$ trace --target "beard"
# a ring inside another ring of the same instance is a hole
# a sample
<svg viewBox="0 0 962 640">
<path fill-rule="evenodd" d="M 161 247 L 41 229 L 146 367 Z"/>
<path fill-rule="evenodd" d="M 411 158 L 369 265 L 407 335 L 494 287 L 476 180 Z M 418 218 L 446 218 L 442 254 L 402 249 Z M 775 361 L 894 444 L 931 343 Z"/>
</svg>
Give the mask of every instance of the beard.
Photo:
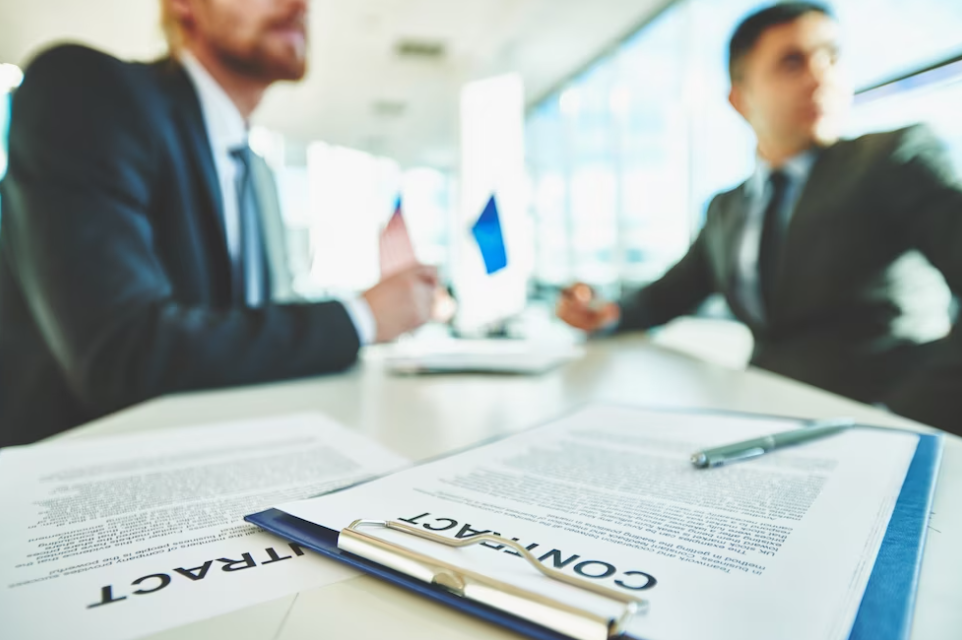
<svg viewBox="0 0 962 640">
<path fill-rule="evenodd" d="M 242 40 L 229 36 L 213 43 L 216 54 L 225 65 L 240 74 L 267 82 L 282 81 L 295 81 L 304 78 L 307 66 L 307 47 L 306 26 L 302 17 L 273 19 L 257 29 L 254 36 Z"/>
</svg>

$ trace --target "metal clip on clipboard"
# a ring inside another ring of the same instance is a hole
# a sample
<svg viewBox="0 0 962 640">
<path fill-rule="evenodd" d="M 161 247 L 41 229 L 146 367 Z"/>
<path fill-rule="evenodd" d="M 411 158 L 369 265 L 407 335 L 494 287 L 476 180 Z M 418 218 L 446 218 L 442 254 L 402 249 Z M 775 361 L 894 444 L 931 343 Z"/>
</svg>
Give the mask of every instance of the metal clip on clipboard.
<svg viewBox="0 0 962 640">
<path fill-rule="evenodd" d="M 484 604 L 579 640 L 608 640 L 622 635 L 629 618 L 647 608 L 647 601 L 574 577 L 544 566 L 520 543 L 489 534 L 482 534 L 459 540 L 447 538 L 400 522 L 362 519 L 341 530 L 337 548 L 428 583 L 436 584 L 461 597 Z M 463 547 L 487 541 L 510 547 L 547 577 L 597 594 L 625 605 L 622 614 L 616 618 L 608 618 L 567 604 L 554 599 L 450 564 L 380 539 L 360 531 L 361 527 L 378 527 L 398 531 L 451 547 Z"/>
</svg>

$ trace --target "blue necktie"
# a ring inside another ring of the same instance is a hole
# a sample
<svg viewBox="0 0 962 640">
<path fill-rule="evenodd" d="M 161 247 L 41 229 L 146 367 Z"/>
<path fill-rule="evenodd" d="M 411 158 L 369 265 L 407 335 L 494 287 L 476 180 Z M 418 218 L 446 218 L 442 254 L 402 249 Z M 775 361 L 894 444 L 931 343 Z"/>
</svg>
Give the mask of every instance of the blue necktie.
<svg viewBox="0 0 962 640">
<path fill-rule="evenodd" d="M 267 303 L 269 299 L 269 288 L 268 265 L 260 217 L 260 208 L 256 193 L 252 172 L 250 147 L 245 145 L 231 150 L 231 155 L 238 164 L 237 181 L 237 196 L 240 243 L 240 255 L 233 260 L 233 298 L 235 303 L 243 306 L 258 307 Z"/>
</svg>

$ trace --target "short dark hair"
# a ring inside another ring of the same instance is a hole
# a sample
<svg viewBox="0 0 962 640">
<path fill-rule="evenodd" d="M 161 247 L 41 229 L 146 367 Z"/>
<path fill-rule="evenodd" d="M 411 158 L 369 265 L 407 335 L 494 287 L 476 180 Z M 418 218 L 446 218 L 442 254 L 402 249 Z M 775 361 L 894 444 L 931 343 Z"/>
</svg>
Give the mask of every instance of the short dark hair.
<svg viewBox="0 0 962 640">
<path fill-rule="evenodd" d="M 819 13 L 834 19 L 835 15 L 828 5 L 815 2 L 791 1 L 793 2 L 780 2 L 758 11 L 750 15 L 739 24 L 731 38 L 729 46 L 729 72 L 730 78 L 733 83 L 740 79 L 745 58 L 754 48 L 764 33 L 771 28 L 792 22 L 810 13 Z"/>
</svg>

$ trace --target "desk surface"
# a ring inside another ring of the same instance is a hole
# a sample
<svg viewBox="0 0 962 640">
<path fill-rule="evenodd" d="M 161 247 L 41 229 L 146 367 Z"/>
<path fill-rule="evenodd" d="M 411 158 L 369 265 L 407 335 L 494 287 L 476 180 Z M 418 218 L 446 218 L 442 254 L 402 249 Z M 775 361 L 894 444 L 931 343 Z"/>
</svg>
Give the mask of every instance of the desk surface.
<svg viewBox="0 0 962 640">
<path fill-rule="evenodd" d="M 867 423 L 929 430 L 913 422 L 762 371 L 726 369 L 656 345 L 644 337 L 622 337 L 588 343 L 586 357 L 552 372 L 535 377 L 477 376 L 398 377 L 383 371 L 377 349 L 368 352 L 362 365 L 343 375 L 219 392 L 185 394 L 149 402 L 61 435 L 65 439 L 246 418 L 306 410 L 322 412 L 412 459 L 422 459 L 544 422 L 590 401 L 605 401 L 648 406 L 725 409 L 816 418 L 846 415 Z M 293 640 L 313 638 L 391 638 L 395 640 L 513 638 L 517 636 L 416 597 L 368 577 L 363 576 L 156 635 L 151 640 L 229 638 L 233 640 Z M 962 438 L 948 435 L 924 559 L 913 630 L 913 639 L 956 638 L 962 633 L 962 466 Z"/>
</svg>

